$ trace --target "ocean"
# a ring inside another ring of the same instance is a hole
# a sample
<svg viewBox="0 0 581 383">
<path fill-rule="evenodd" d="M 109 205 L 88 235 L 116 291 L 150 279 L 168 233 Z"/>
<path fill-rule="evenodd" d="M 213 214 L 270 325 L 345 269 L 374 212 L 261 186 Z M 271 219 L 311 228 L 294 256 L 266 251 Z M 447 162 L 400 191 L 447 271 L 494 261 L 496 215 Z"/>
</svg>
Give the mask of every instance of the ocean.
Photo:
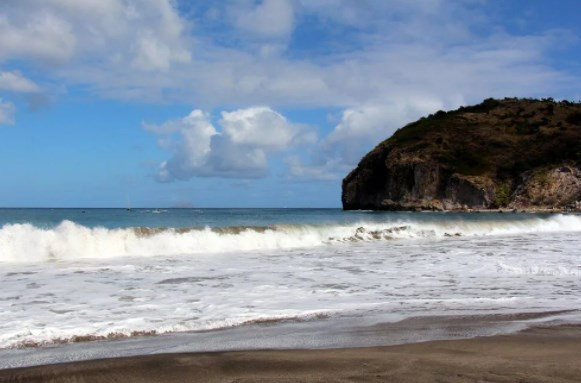
<svg viewBox="0 0 581 383">
<path fill-rule="evenodd" d="M 581 319 L 581 214 L 394 212 L 348 211 L 329 209 L 0 209 L 0 361 L 0 368 L 31 364 L 31 355 L 51 354 L 37 363 L 109 355 L 114 347 L 121 354 L 256 347 L 327 347 L 373 344 L 496 333 L 521 329 L 532 324 L 580 323 Z M 385 339 L 369 336 L 363 341 L 354 340 L 355 330 L 385 325 Z M 91 347 L 98 347 L 100 353 L 91 353 Z"/>
</svg>

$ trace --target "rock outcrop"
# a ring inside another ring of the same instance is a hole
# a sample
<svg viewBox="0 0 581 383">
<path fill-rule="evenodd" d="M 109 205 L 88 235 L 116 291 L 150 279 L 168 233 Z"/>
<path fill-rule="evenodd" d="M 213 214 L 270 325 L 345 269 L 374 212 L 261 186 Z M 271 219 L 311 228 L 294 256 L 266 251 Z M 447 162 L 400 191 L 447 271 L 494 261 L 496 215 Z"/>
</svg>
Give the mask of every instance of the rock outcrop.
<svg viewBox="0 0 581 383">
<path fill-rule="evenodd" d="M 517 209 L 531 210 L 546 209 L 577 210 L 581 208 L 581 104 L 564 101 L 508 99 L 500 100 L 488 99 L 481 104 L 448 112 L 441 111 L 406 126 L 372 150 L 343 181 L 342 199 L 343 209 L 404 210 Z"/>
</svg>

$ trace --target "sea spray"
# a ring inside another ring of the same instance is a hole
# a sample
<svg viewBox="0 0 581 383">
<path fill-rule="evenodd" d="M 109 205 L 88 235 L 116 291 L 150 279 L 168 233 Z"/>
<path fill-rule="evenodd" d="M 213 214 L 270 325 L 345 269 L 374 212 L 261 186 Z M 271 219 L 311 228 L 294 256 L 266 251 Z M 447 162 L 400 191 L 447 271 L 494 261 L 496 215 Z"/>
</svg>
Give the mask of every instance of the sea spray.
<svg viewBox="0 0 581 383">
<path fill-rule="evenodd" d="M 525 219 L 439 220 L 403 219 L 396 222 L 359 222 L 345 225 L 337 224 L 303 225 L 291 224 L 264 226 L 240 226 L 213 228 L 152 228 L 144 227 L 122 228 L 87 227 L 70 221 L 64 221 L 52 228 L 42 228 L 29 224 L 6 224 L 0 228 L 0 262 L 37 262 L 94 258 L 99 259 L 133 256 L 166 256 L 288 249 L 327 246 L 342 242 L 379 241 L 406 239 L 435 239 L 456 236 L 488 236 L 577 231 L 581 231 L 581 216 L 560 214 L 545 216 L 531 216 Z"/>
</svg>

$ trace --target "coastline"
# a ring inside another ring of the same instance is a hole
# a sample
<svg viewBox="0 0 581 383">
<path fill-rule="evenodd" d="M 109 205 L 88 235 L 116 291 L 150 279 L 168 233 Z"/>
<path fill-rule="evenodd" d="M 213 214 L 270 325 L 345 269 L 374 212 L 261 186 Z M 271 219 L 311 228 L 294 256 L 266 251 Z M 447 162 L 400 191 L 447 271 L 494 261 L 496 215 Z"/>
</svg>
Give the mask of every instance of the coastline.
<svg viewBox="0 0 581 383">
<path fill-rule="evenodd" d="M 171 382 L 194 381 L 214 382 L 235 381 L 239 382 L 296 381 L 356 381 L 431 382 L 435 381 L 458 382 L 570 382 L 581 381 L 581 325 L 563 325 L 556 327 L 536 327 L 514 334 L 456 340 L 433 341 L 392 346 L 314 350 L 270 350 L 165 354 L 117 358 L 12 369 L 0 370 L 0 382 L 109 382 L 113 381 L 134 382 Z"/>
</svg>

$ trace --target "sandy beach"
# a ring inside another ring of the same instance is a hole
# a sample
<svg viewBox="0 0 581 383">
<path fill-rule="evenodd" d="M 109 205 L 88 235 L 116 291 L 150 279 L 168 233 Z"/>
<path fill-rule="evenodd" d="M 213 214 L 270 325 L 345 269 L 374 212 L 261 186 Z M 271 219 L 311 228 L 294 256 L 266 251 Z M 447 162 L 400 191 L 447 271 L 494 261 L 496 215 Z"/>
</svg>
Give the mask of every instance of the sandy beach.
<svg viewBox="0 0 581 383">
<path fill-rule="evenodd" d="M 254 351 L 178 354 L 170 354 L 98 360 L 14 369 L 0 370 L 0 382 L 246 382 L 417 382 L 581 382 L 581 326 L 561 326 L 531 329 L 517 334 L 448 341 L 436 341 L 386 347 L 352 348 L 322 350 Z"/>
</svg>

